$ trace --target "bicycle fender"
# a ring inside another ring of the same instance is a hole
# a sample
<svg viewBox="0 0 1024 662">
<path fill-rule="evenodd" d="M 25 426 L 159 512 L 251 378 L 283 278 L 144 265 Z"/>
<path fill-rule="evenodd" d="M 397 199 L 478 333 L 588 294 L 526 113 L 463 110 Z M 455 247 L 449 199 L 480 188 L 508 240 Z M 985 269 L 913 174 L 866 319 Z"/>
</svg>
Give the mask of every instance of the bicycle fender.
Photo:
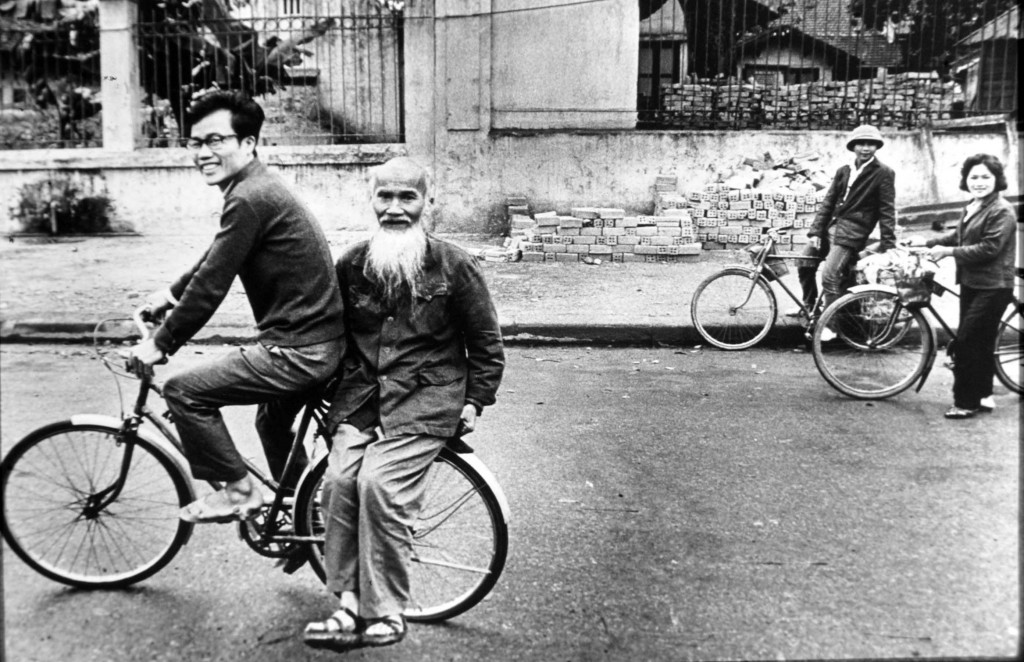
<svg viewBox="0 0 1024 662">
<path fill-rule="evenodd" d="M 846 291 L 849 293 L 856 293 L 868 291 L 879 291 L 898 296 L 898 292 L 896 288 L 888 285 L 872 284 L 863 284 L 851 287 Z"/>
<path fill-rule="evenodd" d="M 923 387 L 928 376 L 933 366 L 937 351 L 932 351 L 927 359 L 914 392 L 919 392 Z"/>
<path fill-rule="evenodd" d="M 726 264 L 718 271 L 723 271 L 727 269 L 736 269 L 748 272 L 752 276 L 759 273 L 757 270 L 752 268 L 747 264 Z"/>
<path fill-rule="evenodd" d="M 510 510 L 508 502 L 504 493 L 499 483 L 496 478 L 487 466 L 474 454 L 458 454 L 457 458 L 467 464 L 481 476 L 492 490 L 498 502 L 502 515 L 503 520 L 507 524 L 510 520 Z"/>
<path fill-rule="evenodd" d="M 186 462 L 177 449 L 161 436 L 155 434 L 149 430 L 141 427 L 137 430 L 138 436 L 144 439 L 162 451 L 174 465 L 186 478 L 192 502 L 196 499 L 194 488 Z M 112 416 L 96 414 L 79 414 L 71 416 L 70 422 L 75 425 L 94 425 L 120 429 L 123 424 L 122 419 Z"/>
</svg>

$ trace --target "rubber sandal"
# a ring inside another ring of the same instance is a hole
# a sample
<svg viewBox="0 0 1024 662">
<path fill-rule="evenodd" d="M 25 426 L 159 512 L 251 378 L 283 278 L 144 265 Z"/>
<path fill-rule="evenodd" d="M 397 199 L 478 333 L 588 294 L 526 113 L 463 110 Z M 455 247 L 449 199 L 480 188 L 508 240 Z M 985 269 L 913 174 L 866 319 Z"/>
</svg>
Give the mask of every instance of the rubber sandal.
<svg viewBox="0 0 1024 662">
<path fill-rule="evenodd" d="M 180 519 L 190 523 L 225 523 L 248 520 L 253 518 L 257 515 L 264 504 L 262 494 L 254 488 L 247 501 L 237 504 L 232 504 L 223 490 L 211 493 L 182 508 L 179 512 Z"/>
<path fill-rule="evenodd" d="M 358 646 L 361 642 L 360 634 L 365 624 L 362 618 L 346 607 L 336 611 L 324 621 L 312 622 L 307 625 L 303 633 L 303 641 L 308 646 L 319 649 L 327 649 L 339 652 Z"/>
<path fill-rule="evenodd" d="M 948 409 L 944 414 L 944 417 L 948 419 L 966 419 L 974 417 L 978 413 L 979 409 L 967 409 L 954 406 Z"/>
<path fill-rule="evenodd" d="M 405 620 L 402 616 L 396 615 L 367 621 L 366 627 L 361 636 L 361 644 L 365 646 L 384 646 L 394 644 L 399 642 L 405 637 L 407 629 Z M 375 626 L 384 625 L 388 630 L 380 634 L 370 634 L 369 630 Z"/>
</svg>

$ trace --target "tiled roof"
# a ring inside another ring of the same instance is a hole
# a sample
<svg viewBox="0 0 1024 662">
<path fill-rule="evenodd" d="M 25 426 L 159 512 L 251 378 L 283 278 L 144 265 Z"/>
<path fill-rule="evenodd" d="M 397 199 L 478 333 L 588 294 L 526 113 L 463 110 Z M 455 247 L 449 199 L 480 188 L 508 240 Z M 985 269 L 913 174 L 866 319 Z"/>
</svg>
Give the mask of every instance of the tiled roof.
<svg viewBox="0 0 1024 662">
<path fill-rule="evenodd" d="M 891 44 L 878 31 L 861 29 L 859 21 L 850 14 L 848 7 L 849 0 L 761 0 L 763 4 L 777 11 L 784 5 L 788 7 L 788 12 L 769 24 L 769 28 L 789 27 L 798 32 L 858 58 L 864 66 L 879 67 L 899 65 L 902 61 L 900 49 L 896 44 Z"/>
</svg>

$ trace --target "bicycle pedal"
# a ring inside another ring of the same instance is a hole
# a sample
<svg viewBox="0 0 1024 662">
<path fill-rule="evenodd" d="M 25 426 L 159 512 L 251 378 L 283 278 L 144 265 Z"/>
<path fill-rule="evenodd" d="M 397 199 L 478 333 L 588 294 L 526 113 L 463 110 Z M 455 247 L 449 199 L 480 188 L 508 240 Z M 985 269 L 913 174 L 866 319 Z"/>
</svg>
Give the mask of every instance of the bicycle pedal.
<svg viewBox="0 0 1024 662">
<path fill-rule="evenodd" d="M 280 560 L 276 565 L 287 575 L 292 575 L 308 562 L 305 554 L 299 553 L 292 554 Z"/>
</svg>

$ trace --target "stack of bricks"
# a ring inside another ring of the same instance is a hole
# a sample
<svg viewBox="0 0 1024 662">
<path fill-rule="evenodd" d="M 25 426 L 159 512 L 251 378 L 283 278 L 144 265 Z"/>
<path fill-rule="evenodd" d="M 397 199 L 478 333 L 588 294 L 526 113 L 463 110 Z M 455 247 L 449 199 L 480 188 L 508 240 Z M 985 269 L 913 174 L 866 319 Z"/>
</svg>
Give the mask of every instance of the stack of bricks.
<svg viewBox="0 0 1024 662">
<path fill-rule="evenodd" d="M 523 261 L 568 262 L 586 261 L 639 262 L 678 262 L 699 260 L 702 247 L 697 241 L 696 230 L 687 199 L 674 193 L 676 185 L 674 176 L 658 179 L 655 186 L 658 201 L 655 215 L 627 215 L 624 209 L 600 207 L 574 207 L 567 216 L 552 212 L 534 214 L 535 227 L 527 231 L 520 245 Z"/>
<path fill-rule="evenodd" d="M 955 106 L 964 103 L 964 93 L 958 86 L 942 82 L 937 74 L 911 72 L 870 79 L 843 81 L 820 81 L 794 85 L 766 86 L 727 80 L 723 81 L 707 80 L 692 84 L 677 84 L 664 89 L 662 110 L 671 122 L 685 122 L 689 128 L 715 128 L 719 127 L 792 129 L 797 128 L 844 128 L 857 123 L 913 128 L 937 119 L 950 119 Z"/>
<path fill-rule="evenodd" d="M 783 251 L 792 248 L 792 244 L 802 244 L 808 241 L 805 229 L 809 229 L 832 177 L 817 165 L 821 156 L 815 153 L 806 153 L 778 159 L 767 154 L 754 158 L 747 158 L 735 166 L 718 173 L 713 182 L 687 192 L 699 242 L 708 250 L 736 249 L 758 241 L 767 228 L 791 227 L 793 231 L 781 236 L 779 242 Z"/>
<path fill-rule="evenodd" d="M 691 212 L 697 229 L 696 236 L 706 250 L 737 249 L 758 241 L 768 227 L 790 227 L 796 230 L 779 237 L 780 248 L 787 249 L 793 244 L 807 243 L 806 232 L 799 232 L 805 228 L 809 228 L 823 193 L 819 191 L 812 193 L 794 191 L 779 187 L 772 190 L 736 189 L 724 183 L 713 183 L 688 193 L 688 198 L 692 206 Z"/>
</svg>

